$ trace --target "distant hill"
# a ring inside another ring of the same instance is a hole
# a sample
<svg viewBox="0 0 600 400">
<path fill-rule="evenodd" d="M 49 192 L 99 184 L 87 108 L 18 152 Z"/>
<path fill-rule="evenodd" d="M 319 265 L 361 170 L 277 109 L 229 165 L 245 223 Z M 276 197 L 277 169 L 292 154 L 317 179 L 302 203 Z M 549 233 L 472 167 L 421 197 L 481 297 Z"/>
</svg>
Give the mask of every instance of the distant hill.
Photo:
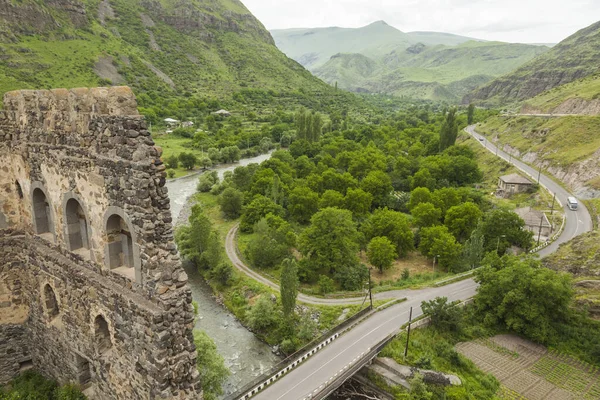
<svg viewBox="0 0 600 400">
<path fill-rule="evenodd" d="M 543 92 L 588 76 L 600 71 L 600 21 L 577 32 L 559 43 L 549 51 L 537 57 L 509 74 L 502 76 L 487 84 L 465 97 L 464 102 L 476 101 L 483 104 L 494 105 L 504 104 L 529 99 Z"/>
<path fill-rule="evenodd" d="M 132 86 L 142 105 L 150 103 L 161 104 L 166 107 L 169 98 L 188 99 L 192 96 L 228 98 L 240 90 L 256 89 L 286 92 L 321 93 L 333 93 L 333 89 L 314 77 L 298 63 L 290 59 L 277 49 L 269 32 L 238 0 L 24 0 L 14 1 L 0 0 L 0 94 L 13 89 L 90 86 L 124 84 Z"/>
<path fill-rule="evenodd" d="M 382 93 L 436 100 L 459 102 L 467 93 L 498 76 L 509 72 L 549 49 L 543 46 L 489 42 L 457 35 L 435 32 L 403 32 L 381 21 L 360 28 L 328 28 L 273 30 L 272 34 L 278 47 L 289 56 L 302 64 L 326 82 L 351 91 Z"/>
</svg>

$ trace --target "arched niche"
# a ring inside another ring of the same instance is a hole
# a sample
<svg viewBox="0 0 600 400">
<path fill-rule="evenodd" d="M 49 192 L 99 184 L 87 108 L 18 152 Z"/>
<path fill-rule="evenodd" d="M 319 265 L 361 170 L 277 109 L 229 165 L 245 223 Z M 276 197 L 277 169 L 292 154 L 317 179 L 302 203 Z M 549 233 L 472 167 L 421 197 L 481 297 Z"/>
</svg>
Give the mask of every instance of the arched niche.
<svg viewBox="0 0 600 400">
<path fill-rule="evenodd" d="M 103 315 L 99 314 L 94 318 L 94 340 L 96 348 L 99 353 L 104 353 L 109 350 L 112 346 L 112 342 L 109 327 L 107 322 Z"/>
<path fill-rule="evenodd" d="M 65 238 L 65 242 L 67 249 L 89 258 L 91 255 L 90 248 L 91 250 L 91 229 L 87 212 L 83 202 L 80 197 L 71 192 L 67 192 L 63 197 L 63 212 L 65 224 L 64 228 Z"/>
<path fill-rule="evenodd" d="M 122 209 L 117 207 L 111 206 L 107 211 L 104 218 L 105 236 L 105 265 L 111 270 L 127 277 L 141 284 L 141 270 L 140 249 L 137 243 L 137 237 L 130 219 Z"/>
<path fill-rule="evenodd" d="M 44 307 L 49 320 L 52 320 L 59 315 L 59 311 L 60 313 L 58 302 L 53 288 L 49 284 L 45 284 L 43 288 L 43 299 L 45 307 Z"/>
<path fill-rule="evenodd" d="M 41 183 L 37 182 L 33 182 L 31 186 L 32 211 L 34 232 L 38 235 L 45 237 L 53 241 L 55 236 L 54 223 L 55 219 L 54 216 L 54 212 L 45 189 Z"/>
</svg>

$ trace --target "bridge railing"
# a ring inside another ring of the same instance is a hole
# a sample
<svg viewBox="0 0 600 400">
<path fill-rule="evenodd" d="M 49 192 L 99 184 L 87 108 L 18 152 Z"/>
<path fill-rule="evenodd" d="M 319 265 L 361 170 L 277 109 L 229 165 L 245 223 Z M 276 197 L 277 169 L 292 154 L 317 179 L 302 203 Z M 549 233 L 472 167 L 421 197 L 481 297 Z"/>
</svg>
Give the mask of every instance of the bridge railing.
<svg viewBox="0 0 600 400">
<path fill-rule="evenodd" d="M 278 379 L 324 347 L 329 344 L 360 319 L 373 310 L 370 305 L 355 314 L 290 355 L 280 362 L 233 393 L 225 397 L 225 400 L 247 399 L 256 394 L 264 388 Z"/>
</svg>

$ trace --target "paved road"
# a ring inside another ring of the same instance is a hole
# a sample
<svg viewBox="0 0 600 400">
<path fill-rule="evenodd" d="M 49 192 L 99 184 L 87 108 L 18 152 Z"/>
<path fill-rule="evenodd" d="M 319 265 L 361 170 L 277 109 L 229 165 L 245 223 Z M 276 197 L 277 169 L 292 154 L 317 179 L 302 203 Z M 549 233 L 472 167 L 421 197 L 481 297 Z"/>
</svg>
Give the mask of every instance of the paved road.
<svg viewBox="0 0 600 400">
<path fill-rule="evenodd" d="M 566 216 L 566 220 L 564 230 L 560 237 L 551 244 L 538 252 L 541 257 L 545 257 L 557 250 L 560 244 L 568 241 L 581 234 L 592 230 L 593 226 L 591 217 L 587 209 L 583 203 L 579 202 L 579 206 L 577 211 L 570 210 L 566 205 L 567 197 L 573 195 L 567 190 L 550 178 L 543 174 L 540 174 L 540 185 L 555 193 L 557 199 L 564 210 Z M 480 144 L 485 147 L 491 152 L 508 161 L 531 177 L 536 182 L 538 178 L 538 170 L 509 155 L 503 151 L 498 149 L 484 137 L 479 134 L 475 131 L 475 126 L 471 125 L 464 130 L 477 139 Z"/>
<path fill-rule="evenodd" d="M 332 377 L 337 374 L 371 348 L 392 333 L 397 332 L 400 327 L 408 321 L 410 307 L 413 306 L 413 318 L 422 314 L 420 307 L 422 300 L 429 300 L 439 296 L 446 296 L 452 301 L 466 299 L 475 295 L 477 284 L 470 279 L 438 288 L 430 288 L 413 291 L 407 301 L 393 306 L 376 313 L 365 321 L 343 335 L 290 372 L 283 378 L 269 386 L 253 398 L 259 400 L 301 400 L 323 385 Z"/>
</svg>

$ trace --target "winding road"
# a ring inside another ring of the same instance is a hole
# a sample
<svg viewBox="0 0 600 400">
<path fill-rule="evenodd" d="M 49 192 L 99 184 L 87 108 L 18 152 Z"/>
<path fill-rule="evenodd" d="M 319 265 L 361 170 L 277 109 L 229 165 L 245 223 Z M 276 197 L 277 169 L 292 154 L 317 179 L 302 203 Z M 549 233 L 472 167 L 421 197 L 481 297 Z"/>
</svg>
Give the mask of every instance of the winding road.
<svg viewBox="0 0 600 400">
<path fill-rule="evenodd" d="M 372 315 L 322 349 L 314 355 L 298 365 L 281 378 L 254 395 L 251 399 L 278 400 L 298 400 L 314 398 L 318 399 L 322 398 L 322 390 L 335 382 L 348 371 L 360 362 L 364 354 L 368 353 L 374 345 L 389 335 L 397 332 L 402 325 L 408 322 L 410 308 L 413 308 L 413 318 L 420 316 L 422 312 L 420 306 L 422 301 L 429 300 L 439 296 L 447 297 L 451 301 L 468 299 L 476 294 L 477 284 L 472 278 L 440 287 L 415 290 L 403 290 L 379 293 L 374 298 L 389 298 L 406 297 L 407 301 L 392 306 Z M 558 245 L 592 228 L 591 218 L 586 208 L 582 205 L 578 211 L 565 210 L 567 216 L 564 230 L 558 240 L 538 253 L 542 256 L 548 255 L 557 249 Z M 227 253 L 234 265 L 247 275 L 277 290 L 279 286 L 248 268 L 237 256 L 235 237 L 237 225 L 228 234 L 226 240 Z M 298 299 L 303 302 L 311 304 L 327 304 L 331 305 L 352 304 L 363 301 L 363 297 L 350 299 L 325 299 L 299 294 Z M 556 193 L 558 198 L 564 201 L 570 193 L 546 176 L 542 175 L 539 183 Z M 497 149 L 474 131 L 474 127 L 470 126 L 465 129 L 494 154 Z M 537 171 L 518 160 L 512 159 L 512 163 L 529 175 L 537 175 Z M 509 156 L 498 149 L 498 155 L 508 161 Z"/>
<path fill-rule="evenodd" d="M 555 241 L 548 246 L 537 252 L 542 258 L 557 250 L 560 244 L 564 243 L 581 234 L 593 230 L 592 219 L 587 209 L 583 203 L 579 201 L 578 210 L 574 211 L 570 210 L 566 205 L 567 196 L 574 196 L 561 185 L 545 175 L 541 173 L 539 183 L 552 193 L 556 193 L 556 198 L 563 208 L 566 216 L 566 220 L 563 232 Z M 475 131 L 475 126 L 471 125 L 464 130 L 479 141 L 478 142 L 492 153 L 512 164 L 531 177 L 534 182 L 537 182 L 538 170 L 511 156 L 498 148 L 484 137 Z"/>
</svg>

